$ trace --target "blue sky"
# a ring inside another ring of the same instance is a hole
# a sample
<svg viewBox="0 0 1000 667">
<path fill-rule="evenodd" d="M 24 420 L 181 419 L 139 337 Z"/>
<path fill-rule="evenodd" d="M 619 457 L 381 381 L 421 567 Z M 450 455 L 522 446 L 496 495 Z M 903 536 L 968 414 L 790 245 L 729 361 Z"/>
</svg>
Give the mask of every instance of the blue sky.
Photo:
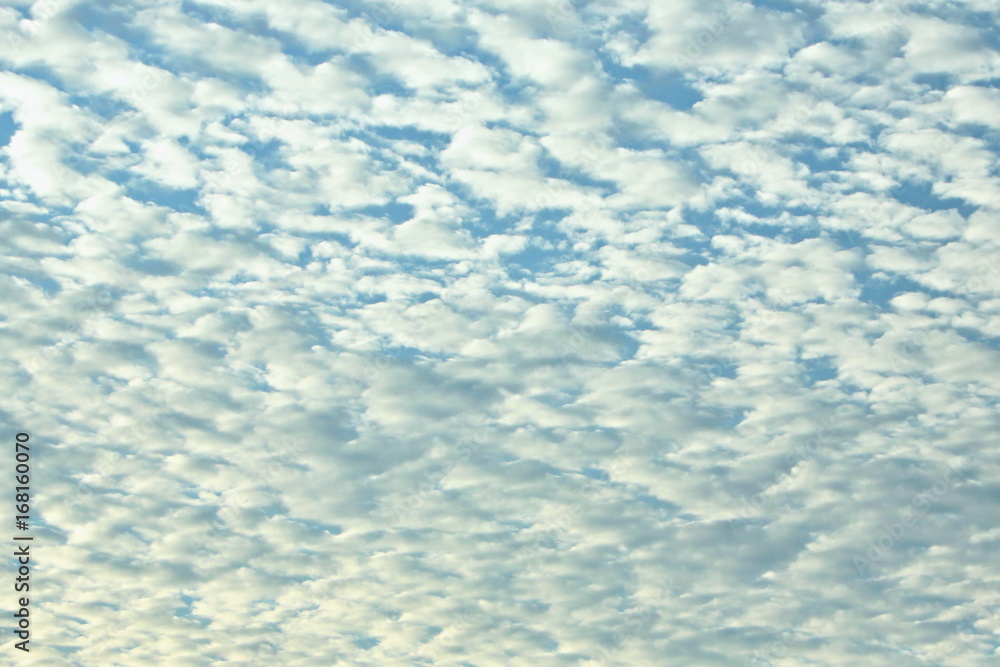
<svg viewBox="0 0 1000 667">
<path fill-rule="evenodd" d="M 0 6 L 0 357 L 6 431 L 28 430 L 38 444 L 36 638 L 25 665 L 120 665 L 752 665 L 993 666 L 1000 644 L 997 418 L 1000 320 L 1000 54 L 995 1 L 423 0 L 403 3 L 252 0 L 34 3 L 15 0 Z"/>
</svg>

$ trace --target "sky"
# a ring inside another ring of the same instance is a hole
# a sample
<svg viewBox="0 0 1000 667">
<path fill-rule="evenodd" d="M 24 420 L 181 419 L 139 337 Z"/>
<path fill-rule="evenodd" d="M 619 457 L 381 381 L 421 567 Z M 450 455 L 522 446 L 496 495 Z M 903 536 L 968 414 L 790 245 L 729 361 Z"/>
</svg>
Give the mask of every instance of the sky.
<svg viewBox="0 0 1000 667">
<path fill-rule="evenodd" d="M 4 664 L 90 666 L 721 666 L 989 667 L 1000 657 L 1000 451 L 997 446 L 1000 387 L 1000 6 L 993 0 L 434 0 L 325 2 L 318 0 L 4 0 L 0 5 L 0 415 L 5 440 L 32 434 L 32 652 L 15 651 L 7 622 Z M 4 558 L 4 616 L 15 606 L 11 557 Z M 3 498 L 13 493 L 13 453 L 3 456 Z"/>
</svg>

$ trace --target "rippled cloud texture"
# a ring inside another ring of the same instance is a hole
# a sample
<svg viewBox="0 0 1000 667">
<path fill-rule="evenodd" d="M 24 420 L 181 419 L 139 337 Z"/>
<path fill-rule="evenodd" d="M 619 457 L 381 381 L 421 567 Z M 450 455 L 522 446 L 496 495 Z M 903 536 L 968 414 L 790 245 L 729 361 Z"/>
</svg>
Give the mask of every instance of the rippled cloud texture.
<svg viewBox="0 0 1000 667">
<path fill-rule="evenodd" d="M 1000 89 L 1000 9 L 994 0 L 866 2 L 843 0 L 419 0 L 411 2 L 7 0 L 0 9 L 0 222 L 4 433 L 31 431 L 38 492 L 32 650 L 18 660 L 33 665 L 454 665 L 458 666 L 997 665 L 1000 624 L 998 400 L 1000 393 Z"/>
</svg>

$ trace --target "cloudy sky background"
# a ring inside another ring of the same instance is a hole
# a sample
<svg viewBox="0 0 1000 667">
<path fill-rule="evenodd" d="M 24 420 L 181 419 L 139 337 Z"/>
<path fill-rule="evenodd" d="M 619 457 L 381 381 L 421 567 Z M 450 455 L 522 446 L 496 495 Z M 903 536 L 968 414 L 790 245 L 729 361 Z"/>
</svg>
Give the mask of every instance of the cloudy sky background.
<svg viewBox="0 0 1000 667">
<path fill-rule="evenodd" d="M 32 433 L 36 516 L 32 652 L 18 662 L 41 665 L 684 665 L 996 666 L 1000 639 L 1000 458 L 996 444 L 1000 387 L 1000 180 L 1000 8 L 995 1 L 424 0 L 403 2 L 6 0 L 0 7 L 0 358 L 4 433 Z"/>
</svg>

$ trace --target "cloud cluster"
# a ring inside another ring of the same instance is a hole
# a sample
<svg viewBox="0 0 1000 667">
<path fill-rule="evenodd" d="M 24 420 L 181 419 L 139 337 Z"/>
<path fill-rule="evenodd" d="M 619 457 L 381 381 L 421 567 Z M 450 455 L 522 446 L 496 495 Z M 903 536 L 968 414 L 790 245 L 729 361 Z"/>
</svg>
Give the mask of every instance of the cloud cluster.
<svg viewBox="0 0 1000 667">
<path fill-rule="evenodd" d="M 1000 388 L 999 58 L 996 3 L 981 1 L 589 2 L 218 0 L 101 3 L 48 0 L 0 7 L 0 339 L 6 432 L 29 431 L 37 444 L 37 638 L 24 664 L 53 665 L 892 665 L 992 666 L 1000 653 L 997 410 Z"/>
</svg>

